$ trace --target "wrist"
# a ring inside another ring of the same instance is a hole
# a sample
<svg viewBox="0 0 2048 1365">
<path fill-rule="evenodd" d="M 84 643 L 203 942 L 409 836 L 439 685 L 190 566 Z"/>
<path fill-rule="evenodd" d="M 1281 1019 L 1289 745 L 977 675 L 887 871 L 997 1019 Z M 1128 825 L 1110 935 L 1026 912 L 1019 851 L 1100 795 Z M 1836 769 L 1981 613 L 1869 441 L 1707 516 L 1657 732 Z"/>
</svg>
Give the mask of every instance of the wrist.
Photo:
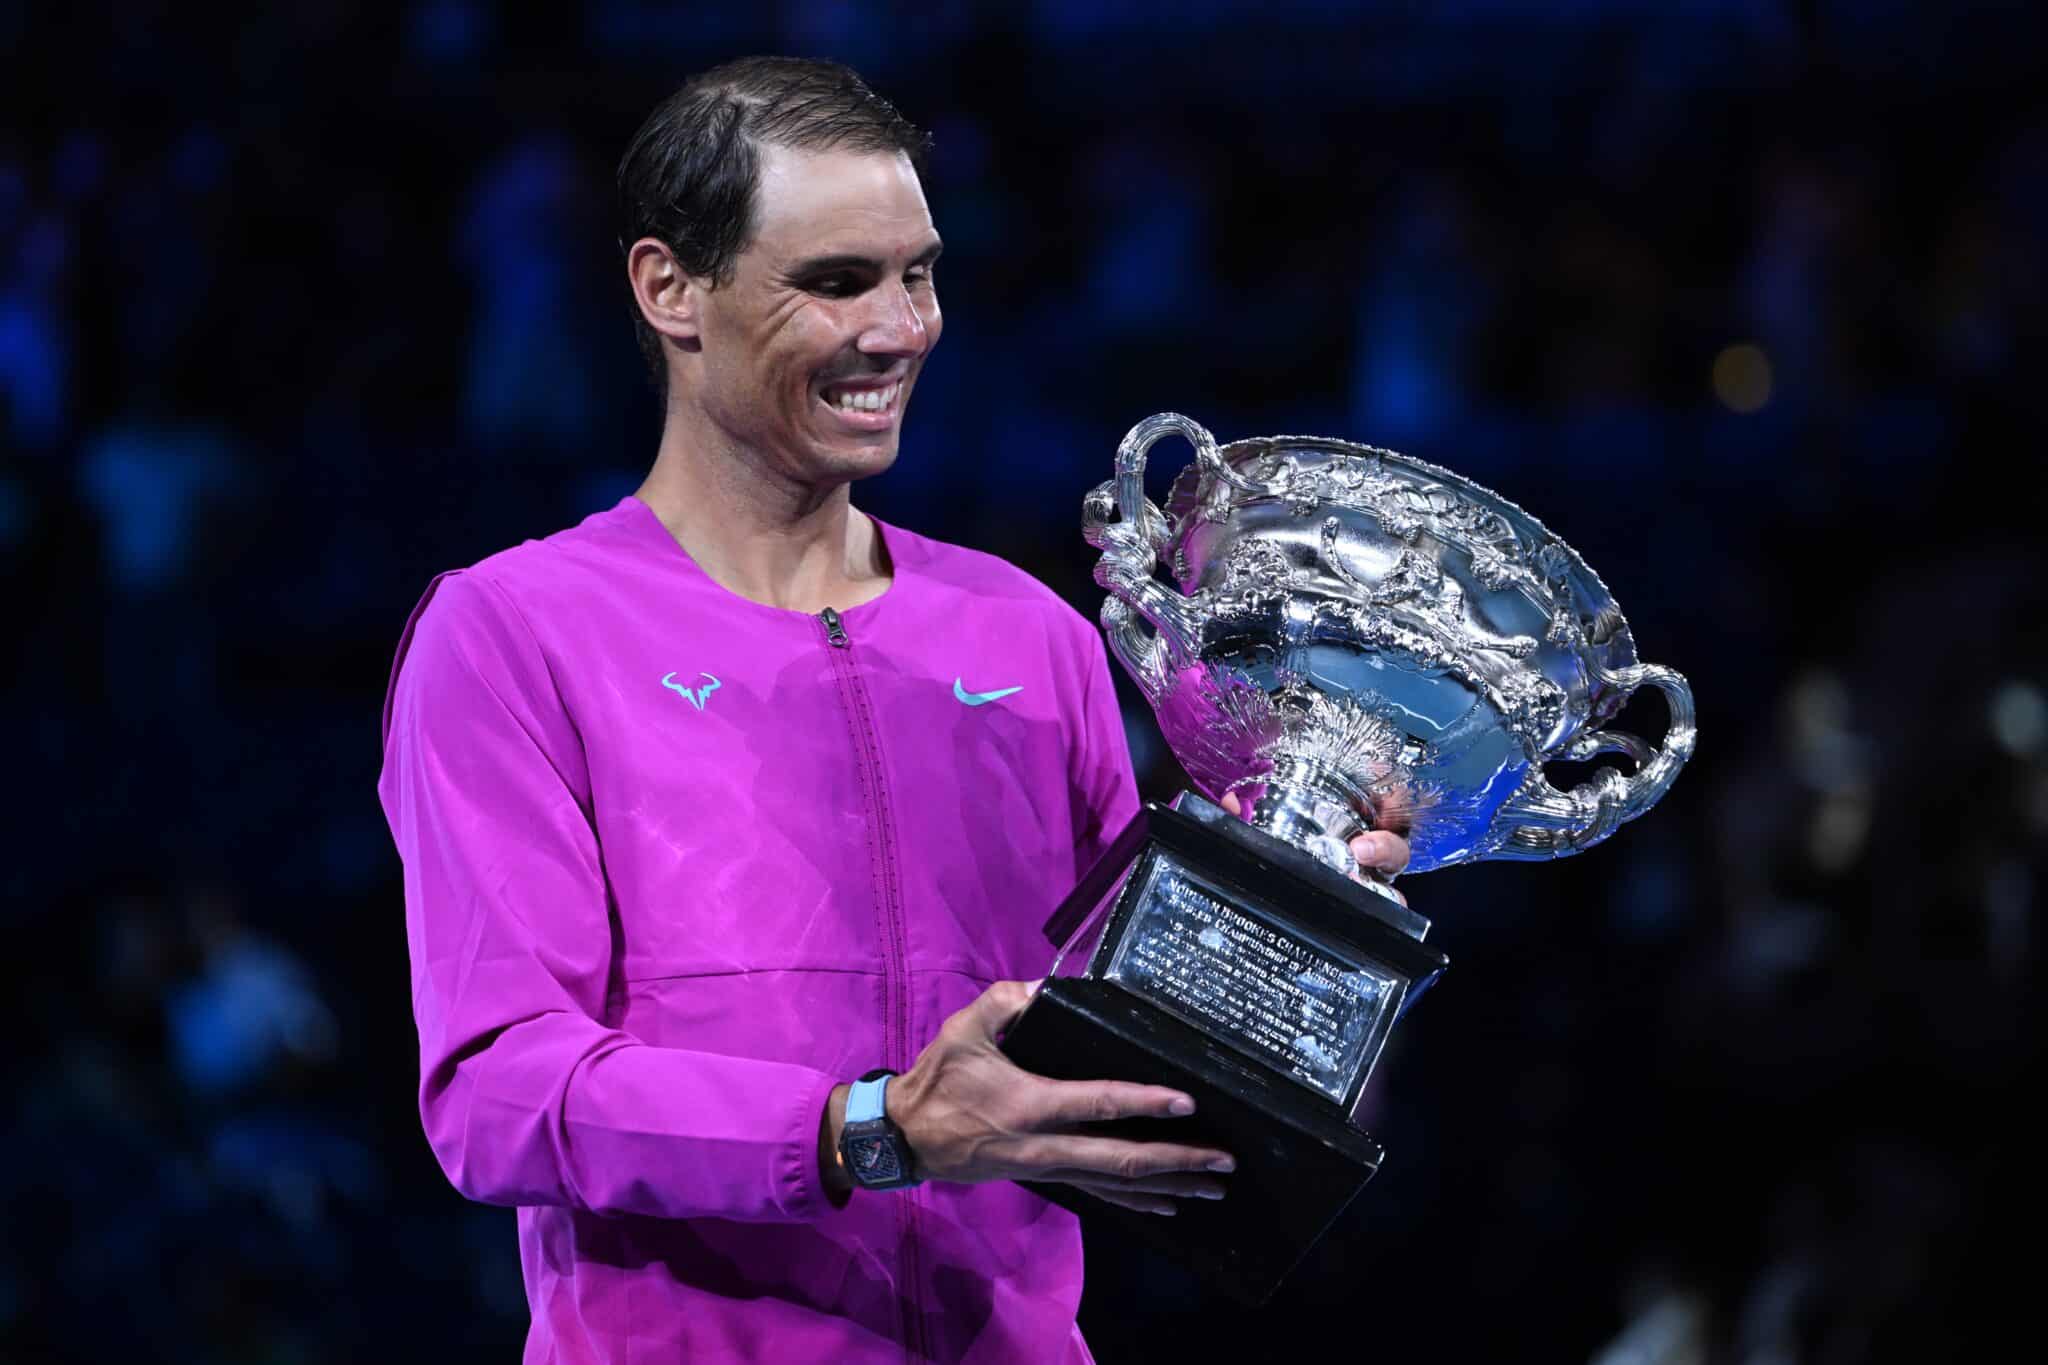
<svg viewBox="0 0 2048 1365">
<path fill-rule="evenodd" d="M 822 1184 L 829 1201 L 836 1207 L 846 1204 L 854 1187 L 851 1179 L 845 1168 L 840 1149 L 849 1084 L 841 1083 L 831 1090 L 821 1118 L 818 1157 Z"/>
<path fill-rule="evenodd" d="M 855 1189 L 894 1190 L 921 1183 L 916 1158 L 907 1138 L 894 1119 L 888 1093 L 898 1075 L 885 1069 L 878 1069 L 865 1074 L 847 1090 L 837 1144 L 843 1173 Z"/>
<path fill-rule="evenodd" d="M 895 1075 L 889 1083 L 886 1094 L 886 1109 L 888 1117 L 909 1137 L 913 1124 L 913 1119 L 922 1096 L 921 1079 L 914 1065 L 911 1070 Z"/>
</svg>

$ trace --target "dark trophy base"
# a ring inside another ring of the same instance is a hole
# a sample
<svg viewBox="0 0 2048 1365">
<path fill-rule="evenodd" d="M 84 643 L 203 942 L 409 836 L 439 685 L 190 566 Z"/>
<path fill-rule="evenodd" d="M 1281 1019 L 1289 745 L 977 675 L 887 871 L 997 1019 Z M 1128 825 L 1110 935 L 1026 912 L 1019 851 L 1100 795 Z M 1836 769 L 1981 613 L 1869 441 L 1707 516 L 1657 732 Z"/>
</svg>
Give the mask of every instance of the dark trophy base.
<svg viewBox="0 0 2048 1365">
<path fill-rule="evenodd" d="M 1003 1039 L 1002 1050 L 1022 1069 L 1057 1079 L 1114 1079 L 1169 1086 L 1193 1096 L 1197 1113 L 1187 1118 L 1126 1120 L 1089 1127 L 1105 1135 L 1213 1146 L 1232 1153 L 1237 1163 L 1222 1201 L 1182 1199 L 1173 1218 L 1126 1210 L 1066 1184 L 1029 1182 L 1032 1190 L 1092 1220 L 1113 1220 L 1193 1269 L 1226 1295 L 1248 1306 L 1264 1303 L 1379 1167 L 1384 1152 L 1352 1119 L 1367 1074 L 1394 1016 L 1445 968 L 1446 958 L 1421 944 L 1415 925 L 1427 922 L 1207 803 L 1185 798 L 1182 811 L 1149 802 L 1046 928 L 1060 942 L 1107 902 L 1106 922 L 1085 974 L 1050 976 Z M 1292 1069 L 1269 1019 L 1294 1015 L 1278 1007 L 1301 997 L 1290 973 L 1330 963 L 1371 965 L 1402 985 L 1387 994 L 1381 1020 L 1328 1070 Z M 1146 976 L 1120 965 L 1141 953 Z"/>
<path fill-rule="evenodd" d="M 1197 1114 L 1184 1119 L 1137 1119 L 1090 1126 L 1103 1135 L 1213 1146 L 1234 1154 L 1238 1169 L 1225 1178 L 1228 1194 L 1222 1201 L 1182 1199 L 1173 1218 L 1137 1212 L 1096 1199 L 1070 1184 L 1026 1182 L 1028 1188 L 1092 1220 L 1115 1220 L 1189 1265 L 1229 1295 L 1248 1306 L 1263 1303 L 1377 1169 L 1383 1154 L 1377 1143 L 1339 1117 L 1297 1102 L 1184 1024 L 1100 980 L 1050 979 L 1004 1042 L 1004 1051 L 1023 1069 L 1063 1079 L 1117 1078 L 1171 1086 L 1195 1098 Z"/>
</svg>

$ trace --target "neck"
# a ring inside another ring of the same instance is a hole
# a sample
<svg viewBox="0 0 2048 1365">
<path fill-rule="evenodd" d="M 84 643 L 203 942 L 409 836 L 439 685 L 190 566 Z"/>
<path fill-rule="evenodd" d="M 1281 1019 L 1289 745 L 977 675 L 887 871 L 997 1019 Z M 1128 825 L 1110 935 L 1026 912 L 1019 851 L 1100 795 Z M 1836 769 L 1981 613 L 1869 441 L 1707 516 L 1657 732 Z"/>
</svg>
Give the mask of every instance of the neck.
<svg viewBox="0 0 2048 1365">
<path fill-rule="evenodd" d="M 726 590 L 763 605 L 815 613 L 828 606 L 843 610 L 873 599 L 888 589 L 892 572 L 884 544 L 872 520 L 851 507 L 848 483 L 813 485 L 792 480 L 716 433 L 694 430 L 671 409 L 653 468 L 636 493 L 704 572 Z"/>
</svg>

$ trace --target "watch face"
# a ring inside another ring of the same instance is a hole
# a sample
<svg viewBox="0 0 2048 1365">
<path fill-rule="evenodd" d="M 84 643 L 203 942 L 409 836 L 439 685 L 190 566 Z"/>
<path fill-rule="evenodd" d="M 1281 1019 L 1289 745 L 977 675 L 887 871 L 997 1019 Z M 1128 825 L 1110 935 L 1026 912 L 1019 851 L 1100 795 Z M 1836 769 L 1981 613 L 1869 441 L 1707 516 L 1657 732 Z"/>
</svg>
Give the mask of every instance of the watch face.
<svg viewBox="0 0 2048 1365">
<path fill-rule="evenodd" d="M 854 1178 L 858 1183 L 869 1186 L 900 1180 L 905 1173 L 894 1142 L 885 1134 L 851 1138 L 847 1145 Z"/>
</svg>

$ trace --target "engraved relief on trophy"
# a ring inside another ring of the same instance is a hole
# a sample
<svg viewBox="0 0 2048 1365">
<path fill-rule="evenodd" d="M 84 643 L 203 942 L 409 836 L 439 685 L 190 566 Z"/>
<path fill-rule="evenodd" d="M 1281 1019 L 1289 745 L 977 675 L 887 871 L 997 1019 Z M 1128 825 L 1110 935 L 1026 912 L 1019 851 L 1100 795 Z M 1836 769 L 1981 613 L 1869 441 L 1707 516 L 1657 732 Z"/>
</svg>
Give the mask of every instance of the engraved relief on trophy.
<svg viewBox="0 0 2048 1365">
<path fill-rule="evenodd" d="M 1241 540 L 1232 545 L 1224 560 L 1222 587 L 1225 593 L 1236 595 L 1238 603 L 1247 605 L 1268 595 L 1282 596 L 1295 578 L 1295 567 L 1283 546 L 1262 540 Z"/>
<path fill-rule="evenodd" d="M 1427 634 L 1451 642 L 1460 654 L 1486 650 L 1498 651 L 1514 659 L 1524 659 L 1538 648 L 1538 641 L 1527 635 L 1498 635 L 1474 618 L 1465 590 L 1445 572 L 1437 555 L 1417 547 L 1403 547 L 1394 563 L 1374 584 L 1363 580 L 1346 564 L 1342 519 L 1334 516 L 1325 519 L 1320 533 L 1323 557 L 1333 573 L 1355 591 L 1363 594 L 1369 607 L 1398 612 Z"/>
</svg>

